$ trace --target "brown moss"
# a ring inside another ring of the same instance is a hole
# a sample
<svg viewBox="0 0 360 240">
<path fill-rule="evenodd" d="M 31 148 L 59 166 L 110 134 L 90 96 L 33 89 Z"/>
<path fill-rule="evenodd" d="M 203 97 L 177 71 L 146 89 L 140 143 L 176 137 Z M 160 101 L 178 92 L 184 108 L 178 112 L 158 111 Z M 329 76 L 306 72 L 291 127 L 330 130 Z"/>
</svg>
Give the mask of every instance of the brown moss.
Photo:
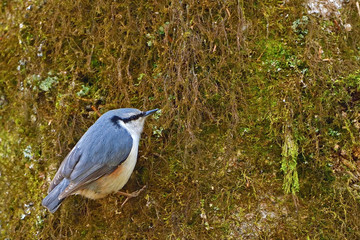
<svg viewBox="0 0 360 240">
<path fill-rule="evenodd" d="M 324 19 L 307 15 L 302 1 L 224 2 L 171 1 L 137 2 L 81 1 L 77 2 L 52 0 L 33 2 L 3 2 L 1 6 L 0 45 L 0 110 L 1 114 L 0 151 L 0 237 L 15 239 L 100 238 L 158 239 L 171 238 L 199 239 L 206 238 L 243 239 L 264 238 L 359 238 L 359 163 L 354 151 L 359 140 L 359 43 L 360 29 L 354 3 L 344 4 L 340 19 Z M 110 109 L 130 106 L 142 109 L 162 108 L 162 116 L 147 122 L 141 143 L 139 162 L 133 175 L 125 189 L 131 191 L 147 185 L 147 191 L 139 197 L 130 201 L 119 211 L 122 197 L 112 196 L 96 201 L 74 196 L 66 200 L 60 210 L 53 215 L 40 206 L 50 180 L 62 160 L 86 130 L 98 117 L 91 109 L 92 104 L 102 113 Z M 286 173 L 281 171 L 282 148 L 288 136 L 298 145 L 296 167 L 291 170 L 299 176 L 299 191 L 295 197 L 286 195 L 282 188 Z M 352 24 L 351 33 L 337 27 L 334 21 Z M 286 137 L 283 130 L 290 126 L 291 130 Z"/>
</svg>

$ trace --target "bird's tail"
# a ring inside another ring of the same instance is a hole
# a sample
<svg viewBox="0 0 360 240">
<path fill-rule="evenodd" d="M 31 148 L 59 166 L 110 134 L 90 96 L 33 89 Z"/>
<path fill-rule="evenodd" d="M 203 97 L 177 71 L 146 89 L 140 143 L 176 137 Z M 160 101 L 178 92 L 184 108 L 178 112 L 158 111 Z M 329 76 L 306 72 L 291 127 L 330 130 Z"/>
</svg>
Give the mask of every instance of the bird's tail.
<svg viewBox="0 0 360 240">
<path fill-rule="evenodd" d="M 64 199 L 59 199 L 59 195 L 64 191 L 69 184 L 69 180 L 65 179 L 64 179 L 43 199 L 42 204 L 45 207 L 52 213 L 54 213 L 59 207 Z"/>
</svg>

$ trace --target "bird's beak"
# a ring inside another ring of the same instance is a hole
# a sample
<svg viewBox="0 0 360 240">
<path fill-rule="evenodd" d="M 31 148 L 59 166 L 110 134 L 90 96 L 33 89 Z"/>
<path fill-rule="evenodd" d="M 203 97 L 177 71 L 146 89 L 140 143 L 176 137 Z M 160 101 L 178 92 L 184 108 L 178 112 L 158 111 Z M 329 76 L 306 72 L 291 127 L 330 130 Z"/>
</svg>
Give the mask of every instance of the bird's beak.
<svg viewBox="0 0 360 240">
<path fill-rule="evenodd" d="M 159 110 L 160 109 L 154 109 L 152 110 L 146 111 L 144 115 L 145 117 L 153 114 Z"/>
</svg>

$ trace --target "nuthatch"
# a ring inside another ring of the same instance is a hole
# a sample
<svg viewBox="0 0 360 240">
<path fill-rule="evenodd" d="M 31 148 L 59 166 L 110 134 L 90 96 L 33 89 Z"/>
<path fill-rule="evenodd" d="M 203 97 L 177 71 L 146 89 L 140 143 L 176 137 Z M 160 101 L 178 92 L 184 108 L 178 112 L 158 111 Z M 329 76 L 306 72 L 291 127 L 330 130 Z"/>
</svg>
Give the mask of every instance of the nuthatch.
<svg viewBox="0 0 360 240">
<path fill-rule="evenodd" d="M 137 159 L 140 136 L 144 126 L 145 118 L 159 110 L 157 109 L 143 112 L 137 109 L 129 108 L 110 110 L 102 115 L 86 132 L 62 162 L 57 172 L 50 185 L 47 196 L 43 199 L 42 204 L 52 213 L 56 211 L 64 199 L 70 195 L 77 194 L 93 199 L 99 199 L 111 193 L 118 192 L 128 181 L 134 169 Z M 132 197 L 137 196 L 138 192 L 131 194 L 119 192 L 119 193 L 128 197 Z"/>
</svg>

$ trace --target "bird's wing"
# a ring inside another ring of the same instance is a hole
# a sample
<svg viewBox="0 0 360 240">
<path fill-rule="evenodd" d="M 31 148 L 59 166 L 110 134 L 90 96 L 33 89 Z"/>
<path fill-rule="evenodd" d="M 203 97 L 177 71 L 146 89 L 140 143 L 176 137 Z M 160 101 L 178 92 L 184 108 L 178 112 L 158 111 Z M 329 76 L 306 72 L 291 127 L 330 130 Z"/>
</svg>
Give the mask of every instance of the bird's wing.
<svg viewBox="0 0 360 240">
<path fill-rule="evenodd" d="M 99 123 L 97 121 L 83 136 L 64 160 L 61 165 L 50 186 L 49 191 L 50 191 L 65 178 L 71 181 L 64 193 L 60 194 L 59 198 L 64 198 L 70 195 L 83 186 L 90 183 L 103 176 L 112 173 L 122 162 L 126 160 L 132 148 L 133 140 L 131 136 L 126 129 L 118 125 L 103 121 Z"/>
<path fill-rule="evenodd" d="M 55 176 L 50 184 L 50 186 L 48 190 L 48 193 L 52 191 L 65 177 L 65 176 L 69 176 L 71 172 L 78 162 L 79 161 L 82 154 L 80 148 L 77 147 L 77 144 L 70 152 L 63 161 L 60 166 Z"/>
</svg>

